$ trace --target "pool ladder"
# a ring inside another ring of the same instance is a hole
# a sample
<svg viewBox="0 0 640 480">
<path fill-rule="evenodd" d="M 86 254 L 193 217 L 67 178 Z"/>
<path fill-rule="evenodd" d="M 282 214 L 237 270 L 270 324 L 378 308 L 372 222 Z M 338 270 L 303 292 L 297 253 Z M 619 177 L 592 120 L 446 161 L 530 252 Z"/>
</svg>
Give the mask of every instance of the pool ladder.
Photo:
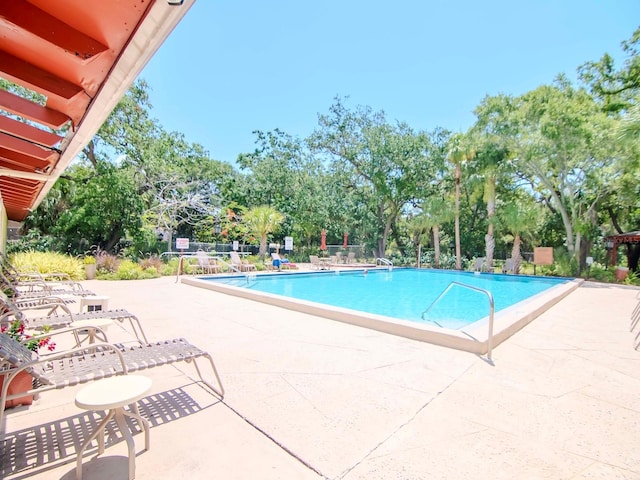
<svg viewBox="0 0 640 480">
<path fill-rule="evenodd" d="M 387 266 L 389 271 L 391 271 L 393 268 L 393 262 L 390 260 L 386 258 L 381 258 L 376 258 L 376 266 L 382 265 Z"/>
<path fill-rule="evenodd" d="M 422 312 L 421 317 L 423 320 L 427 320 L 425 317 L 429 310 L 445 296 L 452 287 L 457 286 L 470 289 L 478 292 L 483 293 L 487 296 L 489 303 L 489 330 L 487 340 L 487 359 L 492 362 L 493 327 L 494 325 L 494 311 L 495 309 L 493 296 L 490 291 L 481 288 L 456 281 L 452 281 L 434 301 L 429 306 L 426 310 Z"/>
</svg>

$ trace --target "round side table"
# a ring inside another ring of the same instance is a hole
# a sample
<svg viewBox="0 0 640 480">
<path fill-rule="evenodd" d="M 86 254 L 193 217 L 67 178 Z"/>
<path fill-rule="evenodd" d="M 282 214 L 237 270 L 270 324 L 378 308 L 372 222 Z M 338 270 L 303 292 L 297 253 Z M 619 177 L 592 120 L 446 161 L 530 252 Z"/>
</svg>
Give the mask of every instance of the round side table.
<svg viewBox="0 0 640 480">
<path fill-rule="evenodd" d="M 76 394 L 75 403 L 79 408 L 94 411 L 108 410 L 107 414 L 80 449 L 77 456 L 76 475 L 78 480 L 82 480 L 82 453 L 97 436 L 98 438 L 99 454 L 104 453 L 104 432 L 107 424 L 113 417 L 127 444 L 129 463 L 129 479 L 133 480 L 135 476 L 135 447 L 133 438 L 125 420 L 125 416 L 136 419 L 145 433 L 145 450 L 149 450 L 150 446 L 149 439 L 149 424 L 140 414 L 136 402 L 143 397 L 151 388 L 152 382 L 150 378 L 138 375 L 121 375 L 97 381 L 83 388 Z M 125 405 L 132 405 L 132 412 L 124 410 Z"/>
</svg>

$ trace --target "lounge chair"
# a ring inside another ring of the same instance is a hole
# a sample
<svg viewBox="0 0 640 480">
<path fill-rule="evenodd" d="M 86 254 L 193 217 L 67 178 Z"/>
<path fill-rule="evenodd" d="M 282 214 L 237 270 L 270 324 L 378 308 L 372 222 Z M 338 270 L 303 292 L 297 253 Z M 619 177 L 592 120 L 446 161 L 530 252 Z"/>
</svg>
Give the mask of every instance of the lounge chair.
<svg viewBox="0 0 640 480">
<path fill-rule="evenodd" d="M 39 331 L 46 327 L 56 329 L 69 327 L 73 322 L 109 319 L 123 323 L 128 319 L 132 332 L 140 343 L 149 343 L 139 320 L 135 315 L 124 309 L 106 310 L 98 310 L 73 314 L 65 303 L 54 297 L 43 298 L 30 301 L 25 307 L 21 308 L 22 302 L 17 302 L 8 298 L 4 293 L 0 291 L 0 326 L 7 326 L 16 320 L 21 320 L 31 330 Z M 47 310 L 47 315 L 38 315 L 34 312 Z"/>
<path fill-rule="evenodd" d="M 272 267 L 280 270 L 284 268 L 289 269 L 294 268 L 298 267 L 287 258 L 282 258 L 282 256 L 275 252 L 271 253 L 272 261 Z"/>
<path fill-rule="evenodd" d="M 198 250 L 196 253 L 198 264 L 198 271 L 205 274 L 220 273 L 220 265 L 218 265 L 215 258 L 210 257 L 207 253 L 202 250 Z"/>
<path fill-rule="evenodd" d="M 0 274 L 4 282 L 11 284 L 12 287 L 24 291 L 37 290 L 35 291 L 46 290 L 59 289 L 67 291 L 83 291 L 84 289 L 80 283 L 72 279 L 67 273 L 59 272 L 52 272 L 44 273 L 40 272 L 35 268 L 29 271 L 20 271 L 8 261 L 5 255 L 0 252 Z"/>
<path fill-rule="evenodd" d="M 503 264 L 502 272 L 503 274 L 510 273 L 515 273 L 515 263 L 513 258 L 510 258 L 506 260 L 504 266 Z"/>
<path fill-rule="evenodd" d="M 247 261 L 243 261 L 238 253 L 234 251 L 230 252 L 231 265 L 239 271 L 241 272 L 256 271 L 256 266 L 251 263 Z"/>
<path fill-rule="evenodd" d="M 68 297 L 73 296 L 77 297 L 94 296 L 94 292 L 84 289 L 80 283 L 72 281 L 63 283 L 55 282 L 46 282 L 42 280 L 31 280 L 27 281 L 13 280 L 12 277 L 8 277 L 6 272 L 0 272 L 0 289 L 5 292 L 10 291 L 15 298 L 27 299 L 54 296 L 63 296 Z M 66 303 L 73 303 L 74 300 L 70 299 Z"/>
<path fill-rule="evenodd" d="M 473 271 L 477 272 L 481 272 L 486 271 L 485 262 L 485 257 L 480 257 L 475 260 L 475 262 L 473 266 Z"/>
<path fill-rule="evenodd" d="M 0 396 L 0 426 L 7 400 L 21 397 L 26 394 L 35 394 L 54 389 L 58 389 L 100 379 L 179 362 L 193 362 L 199 377 L 202 382 L 222 399 L 224 395 L 224 390 L 214 363 L 210 354 L 192 345 L 183 338 L 132 346 L 126 346 L 121 344 L 95 343 L 89 346 L 41 356 L 5 334 L 0 334 L 0 375 L 3 379 Z M 8 395 L 9 386 L 19 373 L 24 371 L 30 373 L 34 380 L 32 389 Z M 218 387 L 204 379 L 196 360 L 202 356 L 209 361 Z"/>
<path fill-rule="evenodd" d="M 355 263 L 355 252 L 350 252 L 347 254 L 346 263 L 349 264 Z"/>
<path fill-rule="evenodd" d="M 329 269 L 329 265 L 326 258 L 325 259 L 321 259 L 317 256 L 311 255 L 309 256 L 310 260 L 312 269 L 319 270 L 325 270 Z"/>
</svg>

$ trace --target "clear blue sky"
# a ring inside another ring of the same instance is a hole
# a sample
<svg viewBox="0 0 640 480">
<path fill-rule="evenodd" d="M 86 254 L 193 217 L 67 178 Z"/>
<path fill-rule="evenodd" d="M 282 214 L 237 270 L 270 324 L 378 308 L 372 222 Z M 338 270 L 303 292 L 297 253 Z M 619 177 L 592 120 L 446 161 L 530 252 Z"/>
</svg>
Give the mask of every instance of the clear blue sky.
<svg viewBox="0 0 640 480">
<path fill-rule="evenodd" d="M 305 137 L 317 127 L 317 113 L 327 113 L 335 95 L 348 96 L 347 106 L 367 105 L 376 110 L 384 110 L 388 121 L 405 121 L 416 130 L 432 130 L 435 126 L 463 132 L 475 121 L 472 111 L 486 95 L 502 93 L 518 95 L 551 81 L 561 72 L 575 80 L 577 67 L 587 61 L 599 59 L 606 51 L 621 60 L 620 42 L 629 39 L 640 23 L 640 3 L 636 0 L 602 0 L 470 1 L 379 0 L 271 1 L 248 1 L 198 0 L 141 73 L 151 86 L 152 114 L 166 130 L 183 132 L 189 142 L 202 144 L 213 158 L 234 163 L 239 153 L 254 151 L 255 130 L 269 131 L 278 128 L 294 136 Z"/>
</svg>

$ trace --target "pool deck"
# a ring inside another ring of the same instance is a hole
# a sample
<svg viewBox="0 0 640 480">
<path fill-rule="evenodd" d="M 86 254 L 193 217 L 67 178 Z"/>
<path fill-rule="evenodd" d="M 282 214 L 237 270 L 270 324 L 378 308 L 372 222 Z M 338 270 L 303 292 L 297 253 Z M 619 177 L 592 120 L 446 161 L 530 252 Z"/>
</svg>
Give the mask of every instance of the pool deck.
<svg viewBox="0 0 640 480">
<path fill-rule="evenodd" d="M 136 434 L 136 479 L 438 479 L 539 479 L 640 478 L 640 353 L 635 347 L 640 339 L 640 288 L 586 283 L 493 350 L 493 366 L 478 355 L 416 341 L 175 282 L 174 276 L 142 281 L 86 281 L 85 287 L 110 298 L 109 308 L 125 308 L 138 314 L 150 339 L 184 337 L 213 354 L 226 390 L 223 402 L 194 382 L 192 365 L 167 366 L 142 372 L 153 379 L 152 391 L 141 401 L 141 413 L 150 420 L 151 449 L 143 452 L 142 435 Z M 78 387 L 43 393 L 33 406 L 10 409 L 4 419 L 0 479 L 75 479 L 76 450 L 87 433 L 87 413 L 73 404 Z M 126 478 L 126 446 L 122 438 L 109 437 L 105 453 L 97 457 L 95 444 L 84 457 L 84 480 Z M 113 342 L 131 338 L 118 324 L 107 331 Z"/>
</svg>

